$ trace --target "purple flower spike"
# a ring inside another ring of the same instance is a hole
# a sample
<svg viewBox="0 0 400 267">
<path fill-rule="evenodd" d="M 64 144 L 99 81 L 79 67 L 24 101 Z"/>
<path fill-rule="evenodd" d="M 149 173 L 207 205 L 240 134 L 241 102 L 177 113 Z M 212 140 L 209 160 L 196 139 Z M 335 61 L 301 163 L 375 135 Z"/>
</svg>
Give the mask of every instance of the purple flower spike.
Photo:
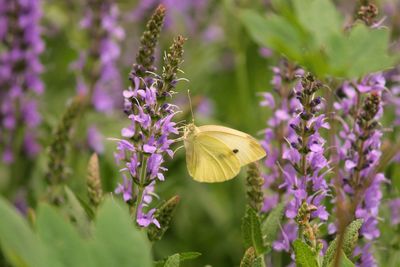
<svg viewBox="0 0 400 267">
<path fill-rule="evenodd" d="M 127 124 L 121 131 L 122 139 L 118 141 L 115 157 L 117 163 L 120 167 L 124 178 L 129 175 L 131 184 L 134 182 L 131 193 L 136 202 L 130 204 L 135 212 L 137 224 L 142 227 L 148 227 L 153 224 L 160 229 L 160 224 L 154 216 L 156 210 L 151 208 L 153 199 L 156 196 L 154 192 L 156 184 L 165 180 L 164 174 L 167 170 L 163 165 L 167 156 L 174 156 L 170 147 L 174 141 L 172 137 L 179 134 L 173 119 L 179 108 L 167 102 L 173 95 L 176 84 L 179 64 L 182 62 L 184 38 L 180 36 L 175 39 L 173 44 L 165 54 L 163 71 L 162 75 L 157 75 L 153 65 L 154 57 L 148 53 L 154 51 L 155 40 L 159 33 L 165 13 L 165 7 L 159 6 L 154 13 L 142 38 L 137 59 L 129 76 L 131 84 L 128 90 L 123 91 L 124 109 L 127 116 Z M 120 185 L 117 190 L 123 192 L 124 187 Z"/>
<path fill-rule="evenodd" d="M 40 146 L 37 141 L 36 129 L 41 122 L 41 117 L 38 111 L 37 104 L 35 98 L 44 92 L 44 86 L 40 76 L 43 70 L 39 57 L 44 49 L 44 44 L 40 36 L 41 30 L 39 23 L 42 15 L 40 1 L 12 0 L 14 1 L 2 1 L 0 5 L 0 36 L 2 47 L 0 54 L 0 94 L 0 130 L 1 136 L 0 145 L 3 163 L 9 164 L 14 161 L 14 153 L 18 154 L 22 153 L 33 159 L 40 150 Z M 20 129 L 24 136 L 22 139 L 15 138 L 15 132 Z M 23 140 L 23 142 L 16 143 L 19 140 Z"/>
</svg>

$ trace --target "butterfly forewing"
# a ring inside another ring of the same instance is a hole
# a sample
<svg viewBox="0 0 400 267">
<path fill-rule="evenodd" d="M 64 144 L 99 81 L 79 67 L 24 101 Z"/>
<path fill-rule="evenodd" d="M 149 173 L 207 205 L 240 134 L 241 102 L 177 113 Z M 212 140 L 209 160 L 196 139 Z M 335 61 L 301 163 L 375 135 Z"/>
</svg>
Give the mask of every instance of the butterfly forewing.
<svg viewBox="0 0 400 267">
<path fill-rule="evenodd" d="M 232 152 L 236 155 L 239 160 L 241 166 L 248 164 L 248 163 L 256 161 L 266 156 L 266 152 L 257 141 L 251 136 L 245 133 L 229 128 L 221 126 L 213 125 L 207 125 L 198 127 L 200 132 L 208 136 L 216 138 L 230 148 Z"/>
<path fill-rule="evenodd" d="M 241 164 L 235 153 L 227 145 L 216 138 L 200 133 L 185 141 L 187 166 L 189 173 L 196 181 L 203 182 L 220 182 L 228 180 L 234 177 L 239 173 Z"/>
</svg>

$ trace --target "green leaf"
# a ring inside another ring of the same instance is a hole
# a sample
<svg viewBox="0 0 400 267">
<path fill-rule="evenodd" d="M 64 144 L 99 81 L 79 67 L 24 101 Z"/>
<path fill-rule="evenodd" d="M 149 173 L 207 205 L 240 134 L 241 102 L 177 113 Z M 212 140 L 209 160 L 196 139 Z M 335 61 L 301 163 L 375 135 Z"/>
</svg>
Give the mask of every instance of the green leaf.
<svg viewBox="0 0 400 267">
<path fill-rule="evenodd" d="M 58 267 L 62 266 L 47 250 L 47 249 L 41 240 L 36 236 L 22 217 L 7 201 L 0 197 L 0 212 L 1 216 L 0 223 L 0 244 L 6 258 L 14 267 L 34 267 L 53 266 Z"/>
<path fill-rule="evenodd" d="M 130 217 L 126 206 L 121 203 L 117 203 L 116 200 L 109 198 L 101 205 L 98 212 L 94 230 L 94 235 L 93 252 L 97 258 L 97 263 L 102 266 L 137 267 L 152 267 L 152 262 L 150 245 L 144 233 L 137 229 Z"/>
<path fill-rule="evenodd" d="M 356 246 L 358 239 L 358 233 L 363 223 L 363 220 L 359 219 L 357 219 L 349 224 L 344 234 L 343 247 L 342 246 L 343 251 L 347 257 L 351 257 L 355 246 Z M 332 261 L 335 255 L 337 247 L 338 237 L 336 237 L 329 245 L 324 257 L 322 266 L 325 267 Z"/>
<path fill-rule="evenodd" d="M 300 23 L 309 33 L 311 39 L 315 41 L 316 49 L 319 49 L 326 45 L 332 35 L 340 35 L 342 26 L 342 19 L 340 15 L 331 1 L 327 0 L 303 0 L 301 1 L 293 1 L 295 12 Z"/>
<path fill-rule="evenodd" d="M 289 58 L 295 61 L 301 60 L 302 56 L 302 52 L 304 52 L 305 41 L 307 37 L 303 32 L 284 18 L 276 15 L 270 15 L 269 17 L 265 17 L 252 10 L 245 9 L 240 12 L 239 17 L 253 39 L 262 46 L 266 46 L 285 55 Z"/>
<path fill-rule="evenodd" d="M 200 256 L 202 254 L 198 252 L 181 252 L 183 253 L 178 253 L 179 255 L 180 262 L 186 261 L 187 260 L 191 260 L 196 258 Z M 165 258 L 165 259 L 155 262 L 155 266 L 158 267 L 163 267 L 168 258 Z"/>
<path fill-rule="evenodd" d="M 342 267 L 354 267 L 355 265 L 346 255 L 342 250 L 341 252 L 342 256 L 341 254 L 340 262 L 339 266 Z M 332 267 L 334 267 L 334 262 L 332 261 L 329 266 Z"/>
<path fill-rule="evenodd" d="M 60 262 L 62 262 L 64 266 L 94 266 L 93 262 L 90 259 L 89 250 L 72 225 L 68 223 L 66 219 L 61 216 L 55 209 L 46 204 L 42 204 L 39 208 L 36 224 L 36 228 L 39 236 L 51 251 L 53 255 L 56 255 Z"/>
<path fill-rule="evenodd" d="M 331 76 L 349 78 L 359 78 L 368 73 L 384 70 L 393 66 L 400 57 L 396 58 L 388 54 L 390 32 L 387 28 L 372 29 L 362 24 L 357 24 L 347 31 L 342 30 L 343 20 L 333 5 L 329 0 L 304 0 L 291 2 L 294 6 L 293 11 L 286 2 L 280 7 L 282 15 L 270 14 L 266 17 L 260 15 L 254 11 L 244 9 L 240 11 L 239 17 L 253 40 L 263 46 L 267 46 L 320 77 Z"/>
<path fill-rule="evenodd" d="M 77 197 L 75 195 L 68 186 L 64 187 L 66 198 L 67 203 L 63 206 L 63 210 L 68 217 L 73 221 L 75 222 L 77 226 L 80 233 L 84 236 L 90 236 L 91 228 L 90 222 L 88 216 Z"/>
<path fill-rule="evenodd" d="M 293 243 L 293 247 L 294 249 L 296 266 L 299 267 L 318 267 L 317 258 L 317 257 L 316 253 L 312 251 L 312 250 L 308 245 L 297 239 Z"/>
<path fill-rule="evenodd" d="M 244 242 L 246 247 L 254 247 L 255 250 L 257 255 L 259 255 L 263 254 L 266 250 L 262 236 L 261 232 L 261 228 L 260 221 L 258 214 L 251 207 L 247 207 L 246 213 L 242 221 L 242 231 Z"/>
<path fill-rule="evenodd" d="M 276 237 L 279 232 L 281 222 L 283 218 L 285 207 L 285 203 L 280 203 L 270 212 L 268 216 L 262 224 L 261 229 L 262 227 L 262 233 L 264 237 L 264 240 L 267 246 L 268 250 L 270 250 L 272 245 L 272 241 L 276 240 Z"/>
<path fill-rule="evenodd" d="M 352 78 L 360 77 L 369 73 L 383 70 L 391 67 L 395 62 L 395 58 L 388 55 L 388 44 L 390 40 L 390 32 L 386 29 L 371 29 L 363 24 L 357 24 L 352 29 L 348 35 L 336 36 L 332 37 L 328 46 L 327 47 L 327 52 L 331 67 L 331 73 L 341 76 Z"/>
<path fill-rule="evenodd" d="M 169 257 L 168 258 L 164 265 L 164 267 L 179 267 L 180 263 L 180 256 L 179 254 L 175 254 Z"/>
</svg>

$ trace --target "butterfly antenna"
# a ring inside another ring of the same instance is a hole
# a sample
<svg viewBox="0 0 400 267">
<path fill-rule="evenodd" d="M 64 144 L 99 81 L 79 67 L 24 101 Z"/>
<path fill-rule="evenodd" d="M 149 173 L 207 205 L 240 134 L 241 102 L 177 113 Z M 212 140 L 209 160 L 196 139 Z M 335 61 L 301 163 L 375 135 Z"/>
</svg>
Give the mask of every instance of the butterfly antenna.
<svg viewBox="0 0 400 267">
<path fill-rule="evenodd" d="M 188 96 L 190 108 L 192 117 L 192 122 L 194 125 L 194 115 L 193 111 L 191 98 L 190 94 L 190 90 L 188 88 L 187 94 L 188 92 Z"/>
</svg>

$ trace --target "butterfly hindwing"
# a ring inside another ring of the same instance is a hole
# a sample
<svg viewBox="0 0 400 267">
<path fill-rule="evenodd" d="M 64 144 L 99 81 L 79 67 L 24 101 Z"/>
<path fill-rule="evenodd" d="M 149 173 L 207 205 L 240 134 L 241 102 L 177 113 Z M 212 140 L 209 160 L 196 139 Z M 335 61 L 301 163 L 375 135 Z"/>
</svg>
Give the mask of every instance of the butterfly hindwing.
<svg viewBox="0 0 400 267">
<path fill-rule="evenodd" d="M 241 166 L 242 166 L 260 159 L 266 156 L 266 152 L 257 141 L 251 136 L 245 133 L 226 127 L 215 125 L 207 125 L 198 127 L 201 133 L 214 138 L 225 144 L 236 155 L 239 160 Z"/>
<path fill-rule="evenodd" d="M 203 182 L 220 182 L 228 180 L 236 176 L 240 170 L 240 162 L 236 155 L 226 144 L 215 138 L 202 133 L 198 133 L 190 140 L 185 140 L 187 166 L 190 174 L 196 181 Z"/>
</svg>

